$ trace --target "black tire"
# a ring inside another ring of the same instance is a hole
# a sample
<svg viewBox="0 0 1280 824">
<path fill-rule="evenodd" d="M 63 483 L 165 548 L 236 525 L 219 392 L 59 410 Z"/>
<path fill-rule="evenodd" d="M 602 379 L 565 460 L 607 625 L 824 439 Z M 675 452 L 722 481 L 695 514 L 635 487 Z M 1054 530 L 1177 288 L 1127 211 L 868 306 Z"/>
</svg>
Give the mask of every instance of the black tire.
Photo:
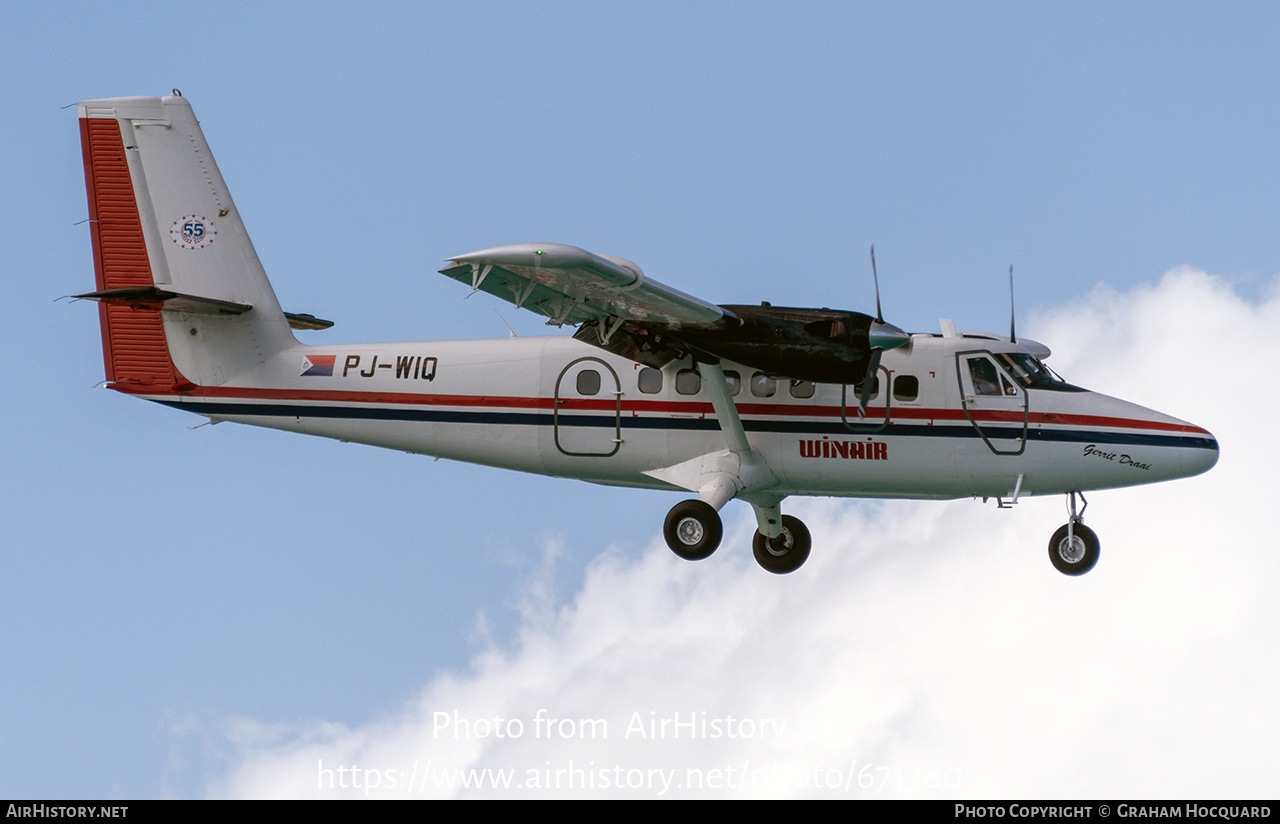
<svg viewBox="0 0 1280 824">
<path fill-rule="evenodd" d="M 753 541 L 753 553 L 758 564 L 766 570 L 775 574 L 787 574 L 799 569 L 808 558 L 811 546 L 811 536 L 806 526 L 797 518 L 785 515 L 782 518 L 782 533 L 778 538 L 770 539 L 757 531 Z"/>
<path fill-rule="evenodd" d="M 1094 567 L 1100 557 L 1100 545 L 1096 534 L 1089 528 L 1081 523 L 1076 523 L 1072 529 L 1075 540 L 1074 547 L 1068 543 L 1068 529 L 1070 525 L 1064 525 L 1055 532 L 1049 544 L 1049 557 L 1055 568 L 1063 574 L 1077 576 L 1087 573 Z"/>
<path fill-rule="evenodd" d="M 701 500 L 686 500 L 675 505 L 669 512 L 665 520 L 663 533 L 667 544 L 676 555 L 686 560 L 701 560 L 711 555 L 717 548 L 722 538 L 723 529 L 721 519 L 714 508 Z"/>
</svg>

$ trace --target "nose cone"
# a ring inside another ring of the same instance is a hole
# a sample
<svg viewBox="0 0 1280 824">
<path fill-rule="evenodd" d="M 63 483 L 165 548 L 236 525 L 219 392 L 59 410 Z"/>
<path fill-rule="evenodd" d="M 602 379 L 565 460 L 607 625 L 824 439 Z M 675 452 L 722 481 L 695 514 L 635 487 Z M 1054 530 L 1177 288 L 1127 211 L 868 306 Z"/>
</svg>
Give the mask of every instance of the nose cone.
<svg viewBox="0 0 1280 824">
<path fill-rule="evenodd" d="M 1145 444 L 1135 444 L 1131 451 L 1152 455 L 1151 466 L 1153 473 L 1165 480 L 1191 477 L 1208 471 L 1217 463 L 1219 456 L 1219 445 L 1213 434 L 1203 427 L 1160 413 L 1147 410 L 1145 425 L 1152 428 L 1148 431 L 1152 441 L 1161 445 L 1153 452 L 1148 450 Z"/>
<path fill-rule="evenodd" d="M 869 343 L 872 348 L 879 348 L 886 351 L 904 345 L 910 341 L 910 335 L 901 329 L 891 324 L 879 321 L 872 321 L 868 332 Z"/>
<path fill-rule="evenodd" d="M 1219 456 L 1219 448 L 1217 440 L 1208 430 L 1189 424 L 1184 428 L 1187 439 L 1186 447 L 1182 451 L 1181 461 L 1184 477 L 1188 477 L 1201 474 L 1209 470 L 1217 463 Z"/>
<path fill-rule="evenodd" d="M 1219 445 L 1212 433 L 1202 427 L 1148 408 L 1095 393 L 1083 391 L 1076 393 L 1064 393 L 1055 400 L 1064 405 L 1071 404 L 1085 414 L 1064 418 L 1074 424 L 1069 437 L 1081 444 L 1075 464 L 1081 475 L 1071 481 L 1086 489 L 1115 488 L 1191 477 L 1206 472 L 1216 464 L 1219 456 Z"/>
</svg>

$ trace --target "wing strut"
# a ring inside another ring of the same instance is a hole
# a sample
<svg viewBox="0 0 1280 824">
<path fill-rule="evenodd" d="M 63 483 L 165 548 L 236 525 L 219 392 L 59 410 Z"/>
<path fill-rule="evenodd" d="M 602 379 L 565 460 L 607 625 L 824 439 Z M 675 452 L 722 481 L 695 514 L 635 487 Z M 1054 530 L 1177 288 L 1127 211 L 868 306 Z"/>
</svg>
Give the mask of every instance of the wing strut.
<svg viewBox="0 0 1280 824">
<path fill-rule="evenodd" d="M 778 480 L 761 454 L 751 446 L 733 400 L 719 359 L 709 358 L 697 361 L 697 367 L 711 400 L 720 427 L 725 436 L 729 453 L 726 461 L 705 463 L 699 492 L 700 498 L 718 510 L 733 497 L 739 497 L 751 504 L 757 519 L 759 531 L 771 539 L 781 535 L 781 497 L 764 491 L 777 485 Z"/>
<path fill-rule="evenodd" d="M 474 292 L 479 289 L 484 280 L 493 269 L 494 264 L 489 263 L 482 266 L 478 263 L 472 263 L 472 288 Z"/>
<path fill-rule="evenodd" d="M 727 380 L 719 361 L 715 360 L 710 362 L 698 362 L 697 367 L 703 378 L 703 384 L 707 389 L 721 429 L 725 436 L 729 450 L 734 453 L 747 454 L 753 451 L 746 437 L 744 428 L 729 390 Z"/>
</svg>

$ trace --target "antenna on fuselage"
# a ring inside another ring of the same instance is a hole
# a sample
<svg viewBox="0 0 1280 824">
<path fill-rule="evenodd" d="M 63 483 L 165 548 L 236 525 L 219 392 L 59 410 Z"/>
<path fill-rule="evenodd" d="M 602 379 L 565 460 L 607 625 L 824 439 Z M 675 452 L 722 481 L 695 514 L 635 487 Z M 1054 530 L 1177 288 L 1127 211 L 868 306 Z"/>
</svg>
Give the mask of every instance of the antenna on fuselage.
<svg viewBox="0 0 1280 824">
<path fill-rule="evenodd" d="M 1015 309 L 1014 292 L 1013 265 L 1011 264 L 1009 268 L 1009 281 L 1011 308 L 1010 333 L 1010 342 L 1016 345 L 1017 341 L 1015 327 Z"/>
<path fill-rule="evenodd" d="M 509 335 L 510 338 L 516 338 L 517 336 L 514 330 L 501 314 L 495 309 L 494 310 L 502 322 L 508 329 L 510 334 Z"/>
</svg>

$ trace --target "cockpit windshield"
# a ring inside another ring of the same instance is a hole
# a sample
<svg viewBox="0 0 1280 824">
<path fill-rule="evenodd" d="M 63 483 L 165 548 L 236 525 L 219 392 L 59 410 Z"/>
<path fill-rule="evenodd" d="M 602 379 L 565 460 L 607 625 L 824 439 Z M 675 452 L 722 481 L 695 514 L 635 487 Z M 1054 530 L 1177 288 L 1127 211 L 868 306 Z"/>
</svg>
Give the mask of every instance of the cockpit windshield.
<svg viewBox="0 0 1280 824">
<path fill-rule="evenodd" d="M 1065 382 L 1037 358 L 1027 353 L 1013 352 L 996 353 L 996 357 L 1022 387 L 1029 388 L 1062 391 L 1084 391 L 1080 388 Z"/>
</svg>

